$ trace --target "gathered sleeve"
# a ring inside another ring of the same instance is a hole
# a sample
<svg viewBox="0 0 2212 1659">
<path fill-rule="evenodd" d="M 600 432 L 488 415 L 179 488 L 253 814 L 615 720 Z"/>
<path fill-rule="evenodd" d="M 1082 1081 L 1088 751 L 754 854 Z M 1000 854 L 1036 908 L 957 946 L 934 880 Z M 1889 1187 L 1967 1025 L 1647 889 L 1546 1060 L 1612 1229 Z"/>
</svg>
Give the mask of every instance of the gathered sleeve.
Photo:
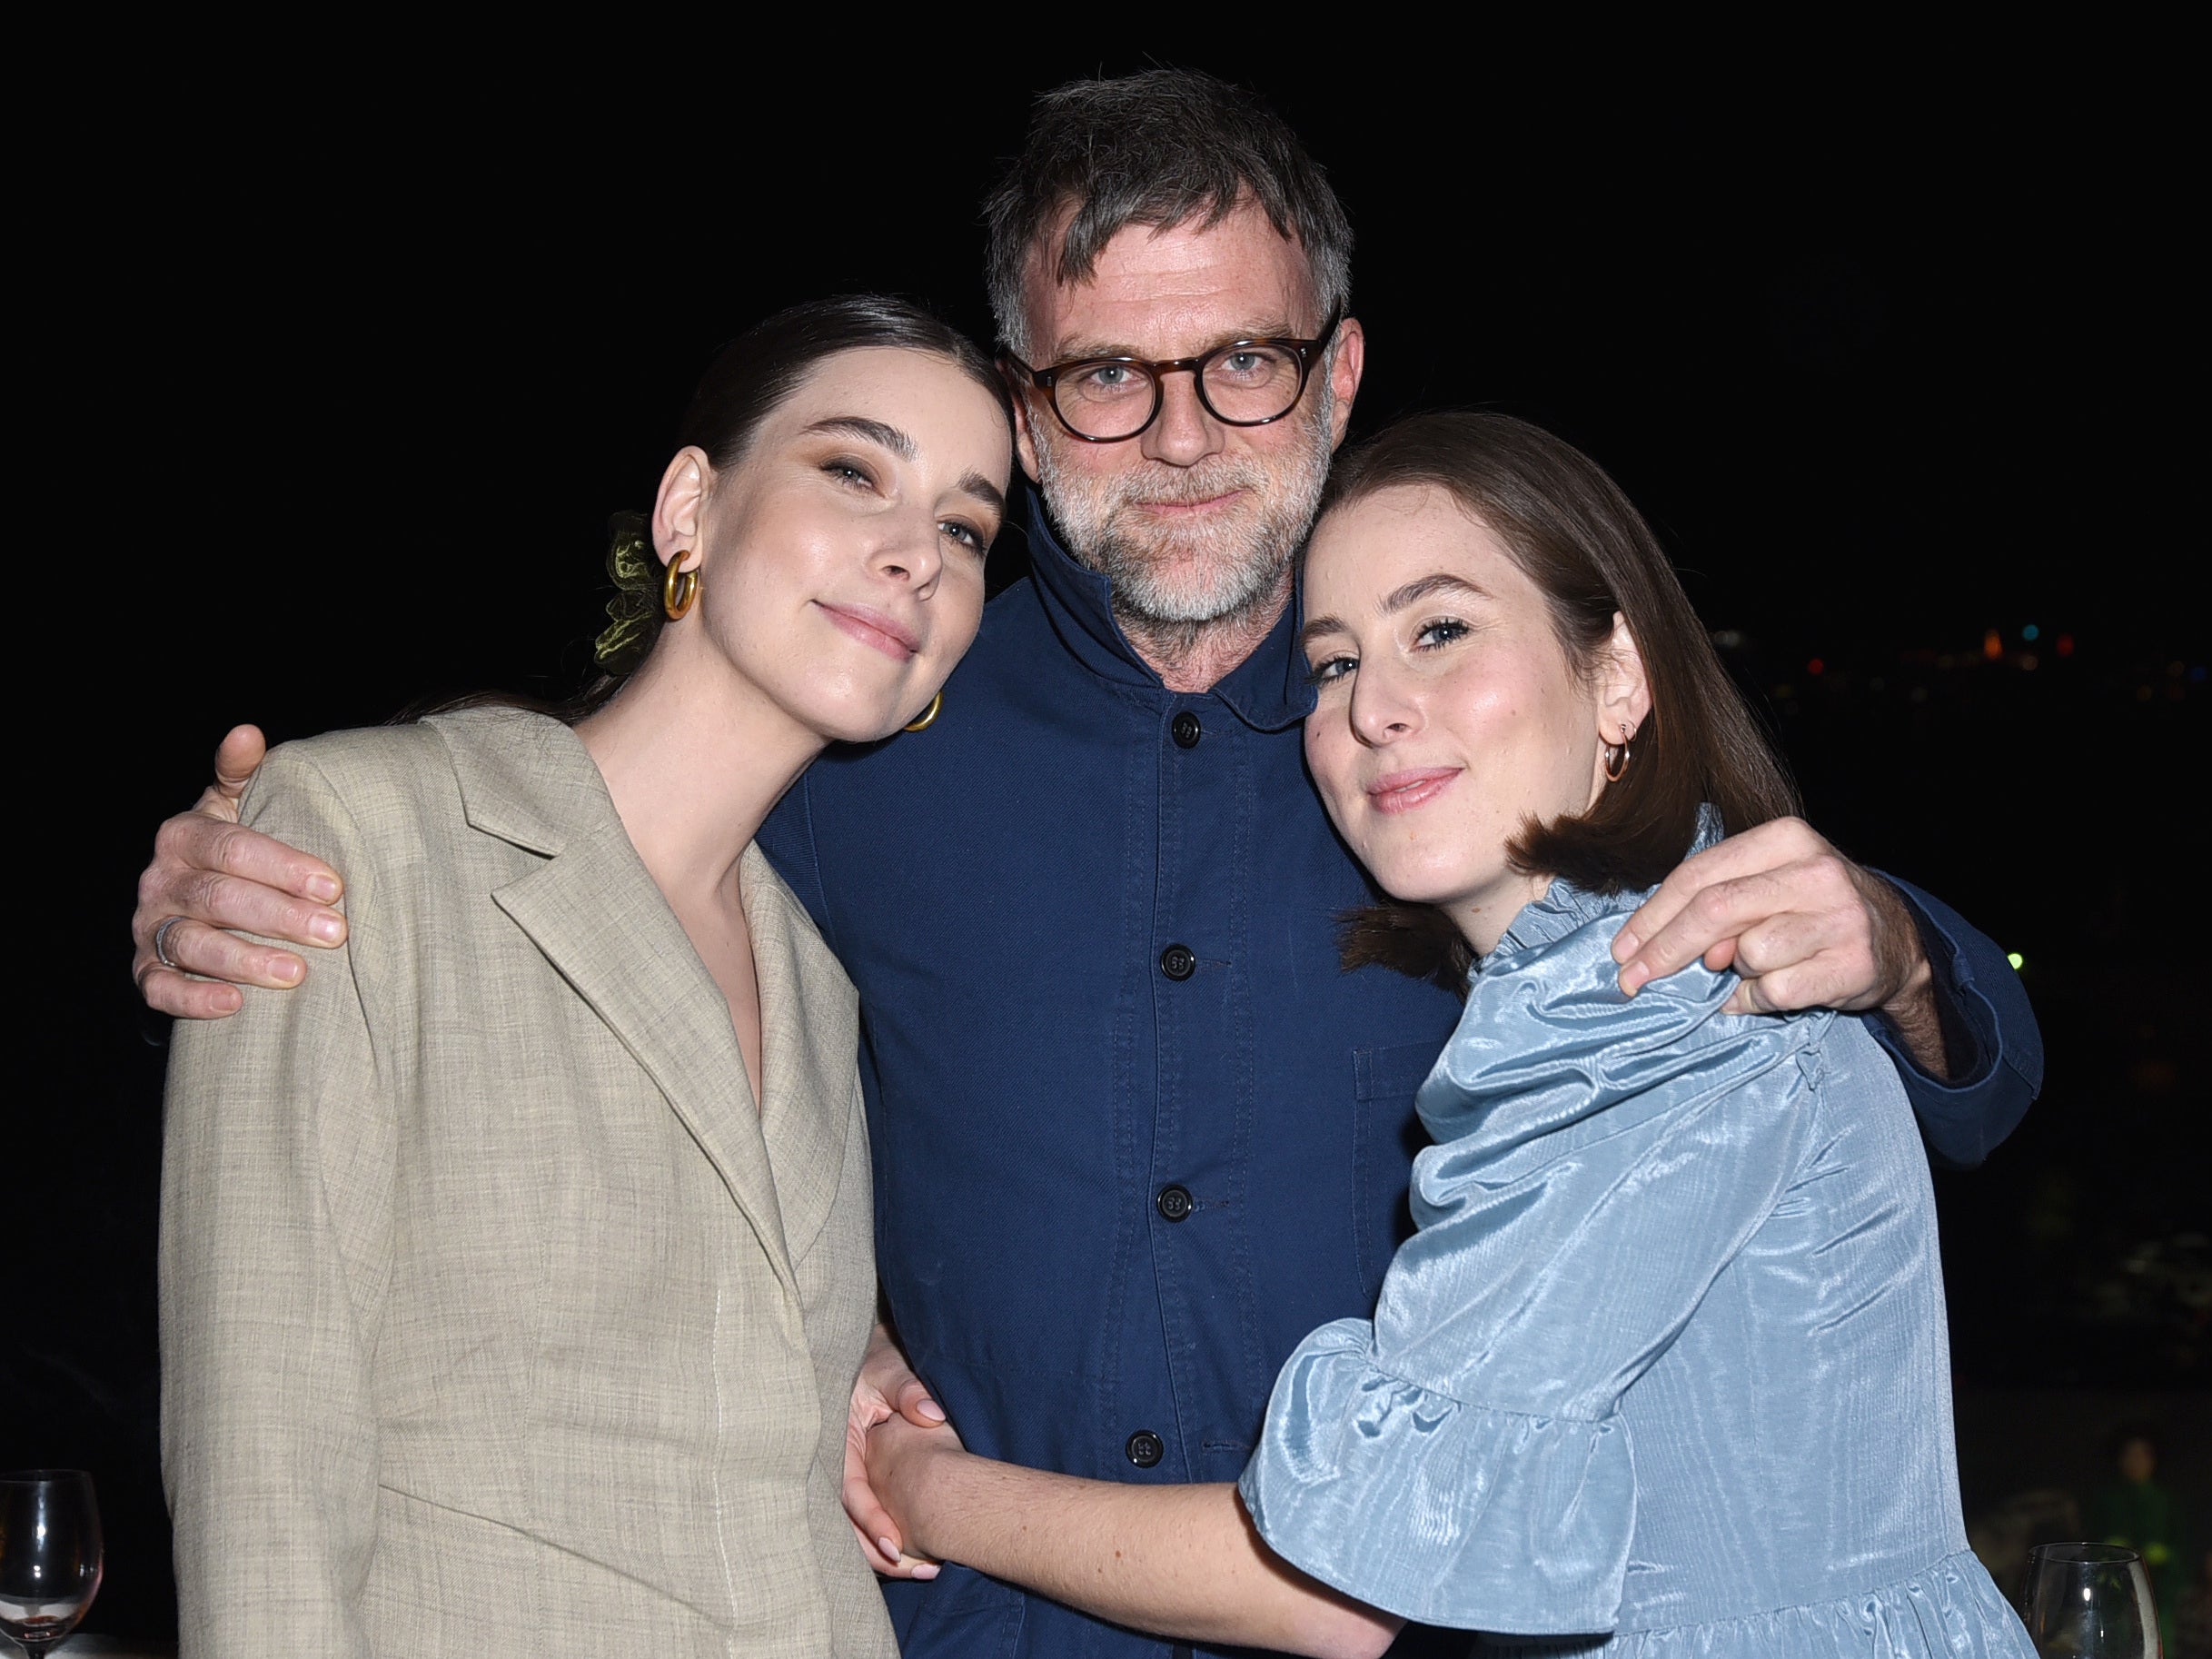
<svg viewBox="0 0 2212 1659">
<path fill-rule="evenodd" d="M 1679 1335 L 1710 1286 L 1779 1202 L 1813 1134 L 1799 1057 L 1830 1018 L 1721 1015 L 1734 977 L 1694 967 L 1623 998 L 1608 948 L 1624 913 L 1590 919 L 1547 946 L 1493 959 L 1476 979 L 1463 1021 L 1420 1097 L 1423 1115 L 1437 1142 L 1415 1161 L 1415 1234 L 1395 1257 L 1373 1321 L 1340 1320 L 1311 1335 L 1284 1366 L 1239 1492 L 1262 1537 L 1297 1568 L 1363 1601 L 1423 1623 L 1516 1634 L 1605 1632 L 1616 1623 L 1635 1514 L 1637 1476 L 1619 1401 Z"/>
<path fill-rule="evenodd" d="M 360 1605 L 374 1549 L 379 1442 L 370 1369 L 389 1266 L 394 1150 L 392 1106 L 380 1084 L 359 977 L 362 930 L 356 918 L 348 945 L 313 956 L 304 985 L 285 994 L 249 990 L 237 1016 L 177 1030 L 167 1080 L 159 1265 L 164 1474 L 174 1519 L 183 1652 L 368 1654 Z M 343 801 L 312 760 L 281 748 L 261 768 L 243 816 L 258 829 L 321 855 L 346 875 L 354 916 L 375 908 L 373 865 Z"/>
</svg>

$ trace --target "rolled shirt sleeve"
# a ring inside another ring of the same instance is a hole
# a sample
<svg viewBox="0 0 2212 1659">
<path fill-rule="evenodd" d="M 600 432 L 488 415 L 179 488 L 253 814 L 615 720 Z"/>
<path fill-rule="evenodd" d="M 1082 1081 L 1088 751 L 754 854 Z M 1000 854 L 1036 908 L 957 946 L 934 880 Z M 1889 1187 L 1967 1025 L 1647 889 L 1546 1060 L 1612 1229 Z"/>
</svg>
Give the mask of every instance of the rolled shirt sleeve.
<svg viewBox="0 0 2212 1659">
<path fill-rule="evenodd" d="M 1438 1141 L 1415 1161 L 1415 1234 L 1392 1263 L 1374 1321 L 1338 1320 L 1310 1336 L 1283 1368 L 1240 1492 L 1261 1535 L 1303 1571 L 1371 1604 L 1426 1623 L 1521 1634 L 1609 1631 L 1616 1621 L 1635 1517 L 1636 1474 L 1621 1396 L 1665 1352 L 1712 1283 L 1780 1201 L 1813 1132 L 1808 1068 L 1796 1062 L 1832 1017 L 1739 1017 L 1720 1013 L 1734 979 L 1695 967 L 1622 998 L 1607 946 L 1623 917 L 1612 911 L 1582 919 L 1549 944 L 1516 949 L 1513 935 L 1476 979 L 1463 1021 L 1422 1093 L 1422 1113 Z"/>
</svg>

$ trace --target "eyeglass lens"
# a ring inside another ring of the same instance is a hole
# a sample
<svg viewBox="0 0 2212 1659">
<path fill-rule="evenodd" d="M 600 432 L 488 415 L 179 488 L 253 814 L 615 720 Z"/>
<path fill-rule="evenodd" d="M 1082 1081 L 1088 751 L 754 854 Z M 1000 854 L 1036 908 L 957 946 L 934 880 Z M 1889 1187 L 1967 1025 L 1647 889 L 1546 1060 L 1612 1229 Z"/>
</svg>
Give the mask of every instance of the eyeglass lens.
<svg viewBox="0 0 2212 1659">
<path fill-rule="evenodd" d="M 1294 350 L 1268 345 L 1251 345 L 1223 352 L 1206 360 L 1198 377 L 1201 400 L 1218 418 L 1234 422 L 1263 422 L 1285 415 L 1297 402 L 1302 383 L 1300 355 Z M 1155 373 L 1142 364 L 1102 363 L 1059 375 L 1055 390 L 1058 411 L 1072 428 L 1090 437 L 1108 438 L 1130 435 L 1142 429 L 1153 415 L 1156 392 Z"/>
</svg>

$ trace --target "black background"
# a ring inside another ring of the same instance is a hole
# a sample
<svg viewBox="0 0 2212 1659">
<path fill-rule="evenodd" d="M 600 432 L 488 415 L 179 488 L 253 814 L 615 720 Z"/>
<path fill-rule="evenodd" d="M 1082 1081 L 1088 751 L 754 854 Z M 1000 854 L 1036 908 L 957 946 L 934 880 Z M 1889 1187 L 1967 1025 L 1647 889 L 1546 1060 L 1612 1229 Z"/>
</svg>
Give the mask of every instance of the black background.
<svg viewBox="0 0 2212 1659">
<path fill-rule="evenodd" d="M 822 40 L 751 52 L 670 32 L 637 61 L 528 74 L 487 52 L 466 73 L 335 48 L 312 75 L 263 75 L 198 39 L 117 79 L 44 88 L 22 147 L 15 514 L 19 761 L 15 951 L 25 1064 L 6 1115 L 8 1339 L 0 1348 L 0 1465 L 87 1465 L 101 1482 L 112 1567 L 92 1628 L 161 1631 L 171 1615 L 156 1454 L 152 1252 L 163 1055 L 125 976 L 130 888 L 159 817 L 189 802 L 228 723 L 256 720 L 276 738 L 379 720 L 426 691 L 570 687 L 599 624 L 605 517 L 646 503 L 685 392 L 716 343 L 781 303 L 862 287 L 912 293 L 987 340 L 977 202 L 1018 142 L 1029 92 L 1073 75 L 1179 61 L 1243 78 L 1274 100 L 1330 170 L 1358 231 L 1354 303 L 1371 343 L 1354 435 L 1417 406 L 1482 403 L 1547 422 L 1611 467 L 1654 522 L 1800 776 L 1813 820 L 1853 855 L 1929 886 L 2020 957 L 2050 1048 L 2050 1085 L 2027 1125 L 1982 1171 L 1939 1179 L 1961 1384 L 2202 1390 L 2212 1374 L 2200 1124 L 2207 1076 L 2193 800 L 2207 760 L 2198 429 L 2201 181 L 2186 186 L 2157 40 L 1988 44 L 1645 41 L 1601 67 L 1584 40 L 1533 47 L 1351 31 L 1295 55 L 902 46 L 825 16 Z M 1012 535 L 993 553 L 995 584 L 1021 569 Z"/>
</svg>

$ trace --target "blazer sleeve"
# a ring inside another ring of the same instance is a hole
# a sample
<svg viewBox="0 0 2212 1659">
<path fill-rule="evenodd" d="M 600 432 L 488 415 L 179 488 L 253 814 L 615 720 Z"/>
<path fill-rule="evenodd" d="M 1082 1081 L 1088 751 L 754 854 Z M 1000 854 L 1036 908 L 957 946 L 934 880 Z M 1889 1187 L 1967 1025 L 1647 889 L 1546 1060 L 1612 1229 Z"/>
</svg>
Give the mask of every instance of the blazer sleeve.
<svg viewBox="0 0 2212 1659">
<path fill-rule="evenodd" d="M 1979 1164 L 2015 1129 L 2041 1088 L 2044 1057 L 2039 1028 L 2023 987 L 2005 953 L 1953 909 L 1909 884 L 1884 875 L 1911 908 L 1931 969 L 1956 1075 L 1941 1081 L 1920 1070 L 1887 1019 L 1875 1018 L 1868 1028 L 1894 1060 L 1930 1152 L 1938 1164 L 1967 1168 Z"/>
<path fill-rule="evenodd" d="M 360 980 L 361 927 L 346 948 L 314 957 L 303 986 L 285 994 L 250 992 L 239 1015 L 178 1030 L 167 1078 L 159 1262 L 164 1475 L 173 1514 L 183 1654 L 369 1654 L 360 1612 L 376 1533 L 379 1455 L 370 1365 L 388 1272 L 394 1162 L 393 1110 L 380 1082 Z M 348 871 L 350 907 L 368 915 L 377 906 L 375 867 L 344 801 L 311 760 L 285 748 L 268 757 L 246 801 L 245 820 Z"/>
<path fill-rule="evenodd" d="M 1462 1053 L 1487 1049 L 1485 1098 L 1463 1098 L 1461 1133 L 1424 1151 L 1416 1162 L 1415 1208 L 1422 1227 L 1393 1260 L 1374 1321 L 1339 1320 L 1310 1336 L 1283 1368 L 1240 1490 L 1259 1534 L 1294 1566 L 1361 1600 L 1422 1623 L 1515 1634 L 1609 1631 L 1617 1621 L 1636 1508 L 1635 1473 L 1619 1400 L 1681 1331 L 1712 1282 L 1778 1204 L 1815 1132 L 1805 1070 L 1793 1060 L 1830 1017 L 1781 1020 L 1719 1014 L 1733 979 L 1693 967 L 1622 1003 L 1611 981 L 1612 919 L 1571 937 L 1542 968 L 1573 979 L 1532 1016 L 1482 1004 L 1518 994 L 1478 977 L 1467 1016 L 1423 1095 L 1426 1117 Z"/>
</svg>

